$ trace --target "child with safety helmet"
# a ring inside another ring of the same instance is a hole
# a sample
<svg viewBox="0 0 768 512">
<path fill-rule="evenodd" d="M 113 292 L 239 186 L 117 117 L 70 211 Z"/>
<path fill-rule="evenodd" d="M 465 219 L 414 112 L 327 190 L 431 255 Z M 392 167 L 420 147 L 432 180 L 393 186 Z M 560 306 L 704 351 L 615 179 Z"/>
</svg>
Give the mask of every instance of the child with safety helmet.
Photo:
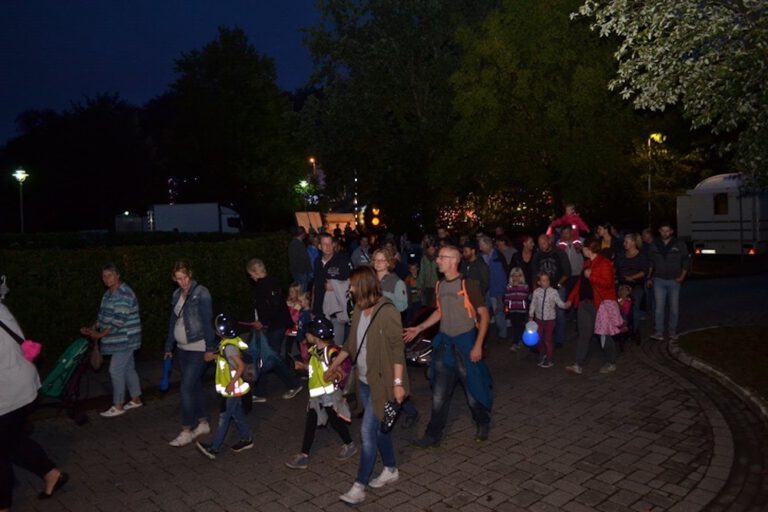
<svg viewBox="0 0 768 512">
<path fill-rule="evenodd" d="M 309 400 L 301 452 L 293 457 L 285 465 L 292 469 L 307 469 L 309 461 L 309 454 L 317 427 L 329 423 L 339 435 L 344 444 L 336 458 L 341 461 L 349 459 L 357 453 L 358 449 L 352 441 L 348 426 L 351 421 L 349 407 L 343 396 L 343 383 L 348 373 L 348 368 L 339 367 L 332 381 L 326 381 L 324 375 L 341 350 L 333 344 L 334 330 L 332 323 L 326 317 L 318 317 L 311 321 L 307 327 L 306 340 L 310 346 L 308 360 L 304 365 L 308 371 Z"/>
<path fill-rule="evenodd" d="M 234 422 L 240 437 L 239 441 L 231 447 L 232 451 L 239 452 L 254 447 L 251 432 L 246 422 L 243 410 L 241 397 L 249 392 L 250 386 L 242 377 L 246 367 L 241 354 L 248 347 L 238 335 L 236 321 L 225 314 L 219 314 L 214 320 L 215 330 L 220 339 L 217 355 L 206 353 L 205 361 L 216 360 L 215 379 L 215 390 L 225 398 L 225 410 L 220 416 L 218 427 L 211 444 L 196 443 L 198 450 L 211 460 L 215 459 L 226 437 L 231 422 Z"/>
</svg>

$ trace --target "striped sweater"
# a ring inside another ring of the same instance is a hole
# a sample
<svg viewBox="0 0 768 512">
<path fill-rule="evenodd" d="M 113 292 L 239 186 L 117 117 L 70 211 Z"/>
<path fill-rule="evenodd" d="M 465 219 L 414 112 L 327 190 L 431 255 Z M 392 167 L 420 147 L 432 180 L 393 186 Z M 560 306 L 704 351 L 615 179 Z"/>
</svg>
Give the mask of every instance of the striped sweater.
<svg viewBox="0 0 768 512">
<path fill-rule="evenodd" d="M 141 327 L 138 301 L 132 289 L 124 282 L 113 292 L 107 290 L 102 299 L 97 319 L 99 330 L 111 329 L 109 334 L 101 338 L 101 352 L 106 355 L 135 350 L 141 346 Z"/>
</svg>

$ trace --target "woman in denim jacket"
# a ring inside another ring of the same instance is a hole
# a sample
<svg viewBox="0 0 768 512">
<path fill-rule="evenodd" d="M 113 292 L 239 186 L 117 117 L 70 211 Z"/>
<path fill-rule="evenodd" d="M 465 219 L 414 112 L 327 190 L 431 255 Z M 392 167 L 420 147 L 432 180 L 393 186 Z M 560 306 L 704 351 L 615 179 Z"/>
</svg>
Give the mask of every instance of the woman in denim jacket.
<svg viewBox="0 0 768 512">
<path fill-rule="evenodd" d="M 207 364 L 204 357 L 206 352 L 212 354 L 216 352 L 216 343 L 212 323 L 212 301 L 208 289 L 193 280 L 193 273 L 186 262 L 179 261 L 174 264 L 172 278 L 178 285 L 172 297 L 168 334 L 165 344 L 165 358 L 173 358 L 173 346 L 177 347 L 177 356 L 181 373 L 182 432 L 168 444 L 177 447 L 184 446 L 191 443 L 196 437 L 210 432 L 202 385 L 202 379 Z"/>
</svg>

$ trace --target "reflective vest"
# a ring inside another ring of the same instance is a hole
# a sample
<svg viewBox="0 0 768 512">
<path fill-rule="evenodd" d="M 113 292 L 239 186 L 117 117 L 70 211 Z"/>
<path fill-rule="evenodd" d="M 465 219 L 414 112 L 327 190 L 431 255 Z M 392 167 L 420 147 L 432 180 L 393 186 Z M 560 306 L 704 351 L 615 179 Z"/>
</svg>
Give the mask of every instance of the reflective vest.
<svg viewBox="0 0 768 512">
<path fill-rule="evenodd" d="M 233 345 L 241 351 L 247 350 L 248 346 L 238 337 L 230 339 L 222 339 L 219 345 L 219 350 L 216 361 L 215 382 L 215 388 L 218 393 L 226 397 L 238 397 L 247 393 L 250 388 L 249 384 L 240 377 L 236 383 L 232 394 L 227 393 L 226 388 L 232 379 L 236 374 L 236 369 L 232 369 L 225 355 L 225 349 L 227 345 Z"/>
<path fill-rule="evenodd" d="M 309 394 L 311 398 L 333 393 L 336 387 L 333 381 L 325 381 L 324 374 L 329 368 L 331 361 L 331 356 L 340 350 L 336 347 L 326 347 L 320 350 L 317 346 L 313 346 L 309 350 L 310 357 L 308 367 L 308 380 Z"/>
</svg>

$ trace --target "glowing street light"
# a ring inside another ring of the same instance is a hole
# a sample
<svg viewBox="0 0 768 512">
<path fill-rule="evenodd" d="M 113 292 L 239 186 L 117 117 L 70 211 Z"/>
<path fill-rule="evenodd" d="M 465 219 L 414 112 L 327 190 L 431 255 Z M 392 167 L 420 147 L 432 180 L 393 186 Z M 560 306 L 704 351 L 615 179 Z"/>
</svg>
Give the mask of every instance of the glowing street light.
<svg viewBox="0 0 768 512">
<path fill-rule="evenodd" d="M 648 216 L 648 227 L 651 228 L 652 222 L 652 207 L 651 203 L 652 191 L 652 142 L 659 144 L 666 142 L 666 136 L 658 132 L 650 134 L 647 140 L 648 152 L 648 162 L 649 167 L 647 184 L 648 188 L 648 200 L 647 204 Z"/>
<path fill-rule="evenodd" d="M 317 169 L 317 160 L 313 157 L 309 157 L 308 161 L 312 166 L 313 170 L 313 174 L 314 172 L 316 175 Z"/>
<path fill-rule="evenodd" d="M 15 179 L 19 182 L 19 189 L 20 199 L 19 203 L 20 213 L 20 232 L 24 235 L 24 220 L 23 197 L 23 184 L 25 180 L 30 176 L 23 168 L 19 168 L 12 174 Z"/>
</svg>

